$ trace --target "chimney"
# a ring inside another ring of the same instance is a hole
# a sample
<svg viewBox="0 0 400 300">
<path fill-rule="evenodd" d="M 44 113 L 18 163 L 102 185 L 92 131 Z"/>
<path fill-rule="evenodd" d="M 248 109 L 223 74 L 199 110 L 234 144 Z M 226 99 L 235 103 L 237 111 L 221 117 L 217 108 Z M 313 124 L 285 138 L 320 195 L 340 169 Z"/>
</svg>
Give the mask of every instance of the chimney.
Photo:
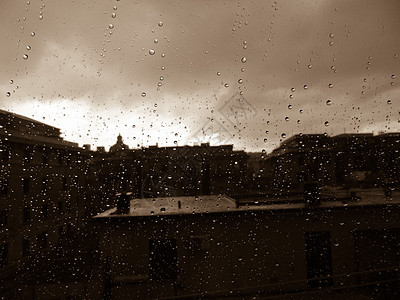
<svg viewBox="0 0 400 300">
<path fill-rule="evenodd" d="M 128 193 L 122 192 L 124 193 L 118 193 L 115 195 L 117 200 L 117 212 L 123 214 L 128 214 L 130 210 L 130 202 L 132 194 L 132 192 L 126 192 Z"/>
<path fill-rule="evenodd" d="M 89 144 L 84 144 L 83 147 L 84 150 L 89 151 L 91 150 L 91 145 Z"/>
<path fill-rule="evenodd" d="M 305 183 L 304 186 L 304 194 L 305 204 L 308 206 L 317 206 L 320 204 L 321 198 L 321 189 L 318 183 Z"/>
</svg>

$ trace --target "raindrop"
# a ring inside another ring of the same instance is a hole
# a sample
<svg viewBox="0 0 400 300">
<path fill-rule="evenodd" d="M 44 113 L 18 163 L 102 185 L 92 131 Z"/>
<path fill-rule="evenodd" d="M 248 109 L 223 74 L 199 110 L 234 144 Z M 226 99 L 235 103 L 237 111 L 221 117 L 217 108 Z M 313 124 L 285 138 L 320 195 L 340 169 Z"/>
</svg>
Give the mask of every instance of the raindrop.
<svg viewBox="0 0 400 300">
<path fill-rule="evenodd" d="M 306 90 L 309 88 L 307 87 L 309 86 L 305 85 L 302 87 Z"/>
<path fill-rule="evenodd" d="M 158 43 L 158 39 L 154 39 L 154 43 Z"/>
<path fill-rule="evenodd" d="M 109 24 L 108 28 L 109 26 L 109 29 L 113 29 L 114 27 L 114 25 L 113 24 Z"/>
<path fill-rule="evenodd" d="M 117 6 L 113 6 L 113 10 L 117 10 Z"/>
<path fill-rule="evenodd" d="M 328 99 L 326 102 L 327 105 L 331 105 L 332 104 L 331 100 Z"/>
<path fill-rule="evenodd" d="M 337 247 L 339 246 L 339 243 L 336 239 L 334 242 L 334 246 Z"/>
<path fill-rule="evenodd" d="M 28 55 L 26 54 L 24 54 L 23 57 L 24 60 L 27 60 L 28 59 Z"/>
<path fill-rule="evenodd" d="M 286 133 L 282 133 L 281 136 L 282 138 L 286 138 Z"/>
<path fill-rule="evenodd" d="M 31 37 L 34 37 L 35 36 L 35 32 L 31 32 Z"/>
<path fill-rule="evenodd" d="M 288 106 L 288 109 L 292 109 L 293 107 L 290 103 Z"/>
<path fill-rule="evenodd" d="M 163 54 L 162 52 L 161 57 L 163 57 L 164 59 L 165 55 L 164 52 Z"/>
<path fill-rule="evenodd" d="M 26 48 L 28 51 L 31 50 L 31 46 L 27 45 L 29 46 L 26 46 Z"/>
<path fill-rule="evenodd" d="M 328 86 L 329 88 L 333 88 L 333 84 L 330 83 Z"/>
<path fill-rule="evenodd" d="M 392 101 L 391 100 L 387 100 L 387 104 L 390 105 L 392 104 Z"/>
<path fill-rule="evenodd" d="M 287 115 L 285 118 L 285 121 L 289 121 L 289 117 Z"/>
<path fill-rule="evenodd" d="M 299 113 L 302 114 L 303 112 L 302 108 L 301 110 L 300 108 Z"/>
<path fill-rule="evenodd" d="M 246 70 L 243 68 L 241 68 L 241 72 L 244 72 Z"/>
<path fill-rule="evenodd" d="M 116 17 L 116 13 L 114 12 L 111 14 L 112 18 L 115 18 Z"/>
<path fill-rule="evenodd" d="M 294 96 L 292 94 L 288 96 L 290 97 L 288 98 L 293 99 Z"/>
<path fill-rule="evenodd" d="M 10 80 L 10 84 L 13 84 L 14 81 L 12 80 Z"/>
<path fill-rule="evenodd" d="M 243 57 L 241 60 L 242 63 L 246 63 L 247 60 L 246 57 Z"/>
<path fill-rule="evenodd" d="M 43 19 L 43 15 L 40 15 L 39 18 L 39 20 L 42 20 Z"/>
<path fill-rule="evenodd" d="M 329 122 L 327 121 L 325 121 L 324 125 L 327 126 L 329 126 Z"/>
<path fill-rule="evenodd" d="M 222 74 L 219 72 L 216 73 L 218 77 L 219 76 Z"/>
<path fill-rule="evenodd" d="M 224 85 L 225 87 L 229 87 L 228 83 L 225 83 Z"/>
<path fill-rule="evenodd" d="M 162 27 L 163 26 L 163 22 L 161 21 L 159 21 L 158 24 L 159 27 Z"/>
<path fill-rule="evenodd" d="M 150 55 L 154 55 L 155 54 L 155 50 L 154 49 L 150 49 L 149 52 Z"/>
<path fill-rule="evenodd" d="M 334 34 L 332 33 L 328 35 L 330 36 L 328 37 L 333 38 L 334 36 Z"/>
<path fill-rule="evenodd" d="M 160 76 L 160 79 L 161 81 L 165 79 L 164 78 L 163 76 Z"/>
<path fill-rule="evenodd" d="M 308 65 L 308 68 L 311 69 L 312 67 L 312 65 Z"/>
<path fill-rule="evenodd" d="M 10 91 L 9 93 L 8 91 L 6 94 L 7 97 L 10 97 L 11 95 Z"/>
<path fill-rule="evenodd" d="M 390 78 L 395 79 L 395 75 L 394 74 L 390 76 L 392 77 Z"/>
<path fill-rule="evenodd" d="M 165 66 L 161 66 L 161 70 L 165 70 Z"/>
<path fill-rule="evenodd" d="M 240 84 L 244 83 L 243 82 L 243 79 L 239 79 L 238 82 Z"/>
<path fill-rule="evenodd" d="M 144 92 L 142 92 L 141 96 L 144 97 L 146 96 L 146 93 Z"/>
<path fill-rule="evenodd" d="M 157 107 L 159 105 L 156 103 L 155 102 L 154 107 Z"/>
<path fill-rule="evenodd" d="M 293 86 L 291 89 L 292 92 L 295 92 L 295 88 Z"/>
<path fill-rule="evenodd" d="M 267 142 L 267 138 L 264 138 L 264 143 L 266 143 Z"/>
</svg>

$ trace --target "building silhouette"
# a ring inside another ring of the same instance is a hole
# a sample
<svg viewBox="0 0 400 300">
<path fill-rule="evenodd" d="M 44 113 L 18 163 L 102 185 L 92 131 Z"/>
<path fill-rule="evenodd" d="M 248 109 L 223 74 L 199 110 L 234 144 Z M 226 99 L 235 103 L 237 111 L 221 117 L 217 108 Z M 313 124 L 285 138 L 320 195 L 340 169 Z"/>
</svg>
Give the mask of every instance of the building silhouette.
<svg viewBox="0 0 400 300">
<path fill-rule="evenodd" d="M 343 296 L 398 299 L 400 228 L 398 218 L 400 199 L 400 133 L 330 135 L 302 134 L 287 139 L 271 153 L 247 153 L 233 149 L 233 145 L 212 146 L 207 143 L 193 146 L 165 147 L 153 146 L 131 149 L 124 143 L 121 134 L 108 153 L 103 146 L 94 151 L 63 139 L 59 129 L 23 116 L 0 110 L 0 155 L 2 168 L 0 174 L 0 297 L 7 299 L 120 299 L 173 298 L 266 297 L 280 295 L 317 298 Z"/>
</svg>

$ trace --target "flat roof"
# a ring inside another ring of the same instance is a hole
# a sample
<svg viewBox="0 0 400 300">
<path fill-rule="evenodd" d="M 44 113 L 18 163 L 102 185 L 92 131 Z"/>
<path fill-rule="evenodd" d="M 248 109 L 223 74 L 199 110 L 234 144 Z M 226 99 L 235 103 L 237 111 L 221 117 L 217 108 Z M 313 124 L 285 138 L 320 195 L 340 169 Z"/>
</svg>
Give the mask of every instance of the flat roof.
<svg viewBox="0 0 400 300">
<path fill-rule="evenodd" d="M 130 200 L 130 209 L 128 213 L 122 213 L 118 211 L 116 207 L 99 214 L 93 219 L 114 218 L 160 216 L 187 215 L 200 214 L 225 213 L 251 211 L 265 211 L 315 209 L 333 209 L 353 207 L 400 205 L 400 191 L 392 192 L 392 197 L 388 199 L 383 190 L 364 190 L 355 192 L 354 199 L 339 196 L 330 198 L 322 199 L 319 205 L 309 206 L 304 200 L 299 197 L 298 201 L 289 202 L 285 201 L 279 203 L 279 199 L 271 204 L 271 198 L 267 198 L 264 204 L 262 198 L 253 204 L 236 206 L 236 200 L 225 195 L 199 196 L 168 197 L 160 198 L 143 198 Z"/>
</svg>

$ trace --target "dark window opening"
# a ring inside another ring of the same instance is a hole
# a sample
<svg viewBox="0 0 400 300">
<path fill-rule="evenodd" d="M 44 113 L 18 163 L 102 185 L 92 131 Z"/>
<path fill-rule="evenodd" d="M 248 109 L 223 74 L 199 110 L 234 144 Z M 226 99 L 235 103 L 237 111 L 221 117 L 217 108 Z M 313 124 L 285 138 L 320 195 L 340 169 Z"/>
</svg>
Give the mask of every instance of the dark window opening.
<svg viewBox="0 0 400 300">
<path fill-rule="evenodd" d="M 44 232 L 38 235 L 37 236 L 37 244 L 39 249 L 43 249 L 47 248 L 48 244 L 48 239 L 47 235 L 48 236 L 47 232 Z"/>
<path fill-rule="evenodd" d="M 25 207 L 23 213 L 23 222 L 26 223 L 31 221 L 31 207 L 29 206 L 27 207 Z"/>
<path fill-rule="evenodd" d="M 0 180 L 0 195 L 2 196 L 6 196 L 8 193 L 8 179 L 3 179 L 5 178 L 1 179 Z"/>
<path fill-rule="evenodd" d="M 8 244 L 4 244 L 0 246 L 0 267 L 4 267 L 8 265 L 8 250 L 9 246 Z"/>
<path fill-rule="evenodd" d="M 47 218 L 48 216 L 48 204 L 43 204 L 42 207 L 42 212 L 43 218 Z"/>
<path fill-rule="evenodd" d="M 155 280 L 161 280 L 176 279 L 178 270 L 177 259 L 177 247 L 175 239 L 165 239 L 161 240 L 149 240 L 149 246 L 150 268 L 150 277 Z"/>
<path fill-rule="evenodd" d="M 331 256 L 330 233 L 327 231 L 323 231 L 319 232 L 309 232 L 305 233 L 306 262 L 307 266 L 307 270 L 308 286 L 311 288 L 329 287 L 333 284 L 331 276 L 332 274 L 332 260 Z"/>
<path fill-rule="evenodd" d="M 8 219 L 8 211 L 6 210 L 4 210 L 0 212 L 0 229 L 3 229 L 7 227 Z"/>
<path fill-rule="evenodd" d="M 23 191 L 26 196 L 29 193 L 30 189 L 30 178 L 23 178 Z"/>
<path fill-rule="evenodd" d="M 25 257 L 29 255 L 30 251 L 30 242 L 28 237 L 24 237 L 22 243 L 22 256 Z"/>
</svg>

